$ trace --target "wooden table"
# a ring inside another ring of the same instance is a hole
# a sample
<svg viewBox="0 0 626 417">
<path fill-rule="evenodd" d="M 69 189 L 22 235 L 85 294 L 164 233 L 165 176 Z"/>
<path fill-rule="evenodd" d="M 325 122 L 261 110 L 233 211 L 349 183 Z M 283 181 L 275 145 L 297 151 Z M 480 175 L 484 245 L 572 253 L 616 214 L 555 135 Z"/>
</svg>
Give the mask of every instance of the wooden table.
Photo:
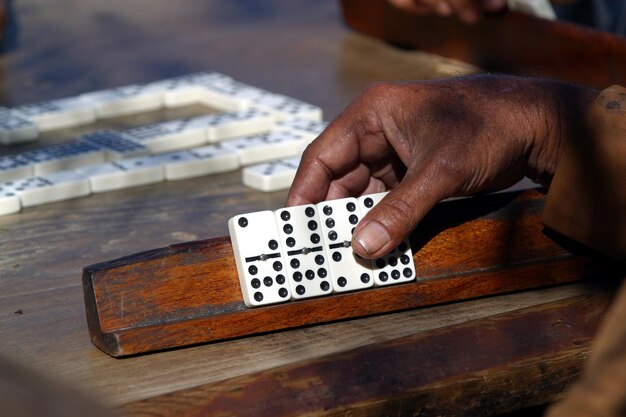
<svg viewBox="0 0 626 417">
<path fill-rule="evenodd" d="M 283 205 L 286 192 L 264 194 L 244 187 L 239 172 L 95 195 L 81 199 L 26 209 L 21 213 L 0 218 L 0 353 L 30 364 L 41 371 L 70 382 L 111 406 L 338 352 L 504 312 L 590 293 L 588 286 L 574 285 L 471 301 L 229 341 L 118 360 L 105 355 L 90 343 L 86 328 L 80 272 L 84 266 L 168 244 L 227 234 L 227 219 L 234 214 L 263 209 L 275 209 Z M 69 0 L 23 0 L 14 3 L 18 35 L 17 46 L 0 57 L 0 103 L 8 106 L 73 95 L 92 90 L 155 80 L 197 71 L 214 70 L 259 87 L 321 105 L 330 120 L 366 85 L 375 81 L 398 79 L 423 79 L 475 72 L 472 67 L 428 54 L 396 50 L 371 39 L 353 33 L 343 25 L 336 2 L 278 1 L 230 1 L 182 0 L 177 2 Z M 204 108 L 188 108 L 117 119 L 96 126 L 123 127 L 206 112 Z M 94 130 L 94 126 L 50 133 L 37 143 L 0 150 L 1 155 L 68 140 L 80 132 Z"/>
</svg>

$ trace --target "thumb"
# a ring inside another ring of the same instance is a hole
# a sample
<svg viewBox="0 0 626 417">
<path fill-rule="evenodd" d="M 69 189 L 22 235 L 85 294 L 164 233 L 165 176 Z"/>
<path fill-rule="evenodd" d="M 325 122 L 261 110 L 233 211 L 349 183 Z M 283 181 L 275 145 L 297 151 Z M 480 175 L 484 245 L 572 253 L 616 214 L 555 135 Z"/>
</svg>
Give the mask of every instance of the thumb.
<svg viewBox="0 0 626 417">
<path fill-rule="evenodd" d="M 395 189 L 391 191 L 362 219 L 355 230 L 352 240 L 352 247 L 357 254 L 365 258 L 375 259 L 383 256 L 399 245 L 438 201 L 451 195 L 453 191 L 442 177 L 436 178 L 423 172 L 412 175 L 407 174 L 401 183 Z"/>
</svg>

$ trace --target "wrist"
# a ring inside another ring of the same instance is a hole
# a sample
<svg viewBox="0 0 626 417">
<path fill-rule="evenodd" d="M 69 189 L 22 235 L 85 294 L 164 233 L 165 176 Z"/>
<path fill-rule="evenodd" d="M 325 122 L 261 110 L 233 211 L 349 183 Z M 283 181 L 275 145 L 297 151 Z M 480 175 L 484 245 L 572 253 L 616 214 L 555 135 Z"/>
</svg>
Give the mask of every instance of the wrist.
<svg viewBox="0 0 626 417">
<path fill-rule="evenodd" d="M 537 99 L 532 101 L 535 103 L 531 124 L 530 144 L 526 175 L 534 181 L 548 187 L 551 182 L 561 155 L 568 142 L 574 140 L 586 134 L 585 118 L 589 107 L 598 94 L 598 90 L 588 87 L 577 86 L 556 81 L 542 80 L 535 84 L 535 92 Z"/>
</svg>

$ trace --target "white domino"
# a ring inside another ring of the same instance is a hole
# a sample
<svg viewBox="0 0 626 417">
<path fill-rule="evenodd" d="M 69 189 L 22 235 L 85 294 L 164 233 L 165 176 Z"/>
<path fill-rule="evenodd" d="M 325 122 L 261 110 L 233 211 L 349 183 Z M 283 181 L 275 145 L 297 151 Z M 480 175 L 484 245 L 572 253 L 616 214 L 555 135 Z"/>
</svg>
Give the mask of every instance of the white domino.
<svg viewBox="0 0 626 417">
<path fill-rule="evenodd" d="M 192 105 L 200 102 L 201 95 L 205 89 L 205 85 L 210 85 L 232 81 L 232 78 L 223 74 L 212 72 L 204 72 L 202 73 L 196 73 L 164 80 L 148 84 L 147 88 L 159 89 L 163 92 L 162 97 L 162 103 L 164 107 L 171 108 Z"/>
<path fill-rule="evenodd" d="M 200 104 L 201 104 L 224 111 L 241 111 L 250 108 L 254 100 L 258 99 L 261 95 L 270 94 L 266 91 L 237 81 L 232 81 L 228 82 L 222 82 L 216 83 L 212 82 L 203 84 L 204 88 L 200 98 Z"/>
<path fill-rule="evenodd" d="M 97 193 L 122 189 L 158 183 L 165 180 L 164 170 L 167 163 L 173 160 L 171 155 L 162 155 L 164 156 L 142 157 L 122 160 L 96 165 L 81 168 L 76 170 L 77 173 L 89 179 L 92 192 Z"/>
<path fill-rule="evenodd" d="M 6 156 L 4 157 L 0 157 L 0 182 L 9 181 L 29 177 L 33 175 L 33 169 L 31 164 L 18 156 Z"/>
<path fill-rule="evenodd" d="M 20 200 L 18 196 L 12 187 L 6 187 L 0 183 L 0 216 L 5 215 L 16 213 L 21 210 L 21 204 Z"/>
<path fill-rule="evenodd" d="M 20 158 L 32 165 L 33 175 L 43 175 L 61 171 L 72 170 L 82 166 L 96 164 L 104 162 L 105 158 L 105 152 L 102 148 L 87 142 L 77 141 L 69 143 L 58 145 L 27 152 L 20 154 Z"/>
<path fill-rule="evenodd" d="M 285 261 L 280 243 L 280 237 L 273 211 L 262 211 L 239 215 L 230 219 L 228 224 L 244 302 L 249 307 L 260 306 L 288 301 L 291 295 L 290 288 L 285 275 Z"/>
<path fill-rule="evenodd" d="M 38 129 L 35 123 L 22 116 L 16 111 L 9 109 L 0 107 L 0 144 L 9 145 L 31 141 L 37 138 L 38 134 Z"/>
<path fill-rule="evenodd" d="M 236 170 L 240 166 L 236 152 L 231 149 L 224 148 L 219 145 L 210 145 L 187 151 L 182 151 L 176 154 L 177 156 L 165 165 L 165 176 L 167 180 L 178 180 Z"/>
<path fill-rule="evenodd" d="M 269 192 L 277 191 L 287 189 L 291 186 L 296 174 L 301 157 L 294 157 L 248 166 L 242 170 L 242 178 L 243 184 L 249 187 L 260 191 Z"/>
<path fill-rule="evenodd" d="M 136 141 L 148 147 L 152 153 L 161 153 L 190 148 L 202 145 L 206 143 L 206 131 L 213 118 L 211 115 L 182 120 L 175 120 L 132 129 L 124 132 Z"/>
<path fill-rule="evenodd" d="M 291 289 L 292 298 L 301 299 L 322 296 L 332 293 L 332 286 L 327 257 L 323 244 L 321 225 L 316 206 L 312 205 L 304 205 L 277 210 L 275 214 L 286 264 L 286 273 Z"/>
<path fill-rule="evenodd" d="M 106 161 L 113 161 L 121 159 L 131 158 L 149 155 L 150 151 L 149 148 L 135 141 L 128 135 L 110 130 L 102 130 L 81 136 L 79 140 L 95 145 L 104 151 Z"/>
<path fill-rule="evenodd" d="M 3 189 L 17 194 L 21 202 L 21 207 L 28 207 L 86 196 L 91 193 L 88 179 L 81 175 L 72 171 L 66 171 L 42 176 L 36 176 L 27 178 L 20 180 L 6 182 L 2 185 Z"/>
<path fill-rule="evenodd" d="M 415 280 L 416 275 L 409 238 L 406 238 L 399 246 L 394 249 L 388 254 L 381 258 L 372 260 L 372 267 L 375 286 L 382 286 L 409 282 Z M 383 199 L 387 192 L 379 193 L 362 196 L 358 199 L 362 217 L 363 217 L 376 205 Z"/>
<path fill-rule="evenodd" d="M 269 93 L 260 95 L 252 100 L 252 107 L 267 111 L 273 114 L 277 121 L 282 121 L 296 119 L 302 119 L 314 121 L 322 121 L 323 117 L 323 113 L 320 107 L 286 96 L 272 93 Z"/>
<path fill-rule="evenodd" d="M 267 112 L 252 109 L 242 111 L 217 114 L 207 116 L 210 120 L 207 127 L 206 134 L 207 142 L 214 143 L 222 140 L 239 136 L 243 136 L 257 134 L 267 132 L 274 126 L 274 118 Z"/>
<path fill-rule="evenodd" d="M 305 136 L 308 142 L 312 141 L 320 135 L 325 130 L 328 125 L 328 122 L 323 121 L 300 119 L 294 119 L 278 122 L 276 124 L 275 130 L 284 130 L 294 132 Z"/>
<path fill-rule="evenodd" d="M 351 246 L 352 233 L 361 218 L 358 202 L 356 198 L 345 198 L 341 199 L 322 202 L 317 204 L 318 211 L 321 223 L 325 248 L 329 264 L 334 292 L 343 292 L 373 287 L 371 263 L 368 259 L 359 258 L 354 252 Z"/>
<path fill-rule="evenodd" d="M 80 98 L 66 98 L 56 100 L 25 105 L 15 108 L 15 111 L 24 118 L 34 123 L 37 127 L 39 131 L 45 131 L 76 126 L 94 122 L 96 118 L 94 103 Z"/>
<path fill-rule="evenodd" d="M 299 155 L 306 141 L 304 137 L 298 134 L 290 132 L 272 132 L 250 136 L 242 138 L 223 141 L 221 145 L 236 150 L 241 165 L 245 166 L 271 160 Z"/>
<path fill-rule="evenodd" d="M 97 118 L 108 118 L 134 114 L 156 110 L 162 107 L 162 99 L 164 89 L 158 87 L 135 84 L 117 88 L 104 90 L 83 94 L 79 98 L 90 105 L 94 106 Z"/>
</svg>

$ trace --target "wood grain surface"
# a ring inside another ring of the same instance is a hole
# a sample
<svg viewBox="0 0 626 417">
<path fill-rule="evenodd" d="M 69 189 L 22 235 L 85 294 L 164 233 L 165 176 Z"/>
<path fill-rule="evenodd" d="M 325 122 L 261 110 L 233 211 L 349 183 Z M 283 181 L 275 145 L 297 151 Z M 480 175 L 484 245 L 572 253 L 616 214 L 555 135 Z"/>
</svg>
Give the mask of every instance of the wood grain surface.
<svg viewBox="0 0 626 417">
<path fill-rule="evenodd" d="M 243 212 L 283 207 L 286 192 L 260 193 L 242 186 L 240 170 L 232 173 L 116 191 L 27 209 L 18 214 L 0 217 L 0 354 L 21 360 L 54 378 L 60 378 L 108 404 L 117 404 L 275 366 L 360 344 L 383 339 L 413 322 L 415 326 L 439 326 L 449 322 L 445 314 L 429 323 L 407 318 L 392 326 L 375 318 L 306 332 L 301 330 L 173 351 L 118 361 L 104 354 L 90 343 L 85 315 L 81 277 L 84 266 L 167 245 L 225 235 L 229 216 Z M 0 57 L 0 104 L 10 106 L 73 95 L 89 91 L 208 70 L 220 71 L 248 83 L 320 105 L 330 120 L 367 84 L 381 80 L 434 78 L 465 73 L 475 69 L 434 55 L 397 51 L 344 28 L 336 2 L 287 1 L 235 2 L 224 0 L 182 0 L 177 2 L 69 0 L 22 0 L 13 2 L 15 19 L 12 47 Z M 206 108 L 196 107 L 114 119 L 78 129 L 49 132 L 37 143 L 0 149 L 0 156 L 52 144 L 70 141 L 76 134 L 104 127 L 122 128 L 207 112 Z M 479 315 L 536 302 L 528 297 L 507 303 L 477 307 Z"/>
<path fill-rule="evenodd" d="M 282 207 L 286 192 L 263 194 L 244 187 L 238 172 L 113 192 L 27 209 L 16 215 L 0 217 L 0 354 L 27 363 L 37 370 L 75 386 L 111 406 L 247 374 L 476 319 L 588 293 L 592 282 L 444 305 L 178 349 L 117 360 L 99 351 L 90 341 L 85 317 L 81 273 L 85 266 L 160 247 L 227 234 L 227 218 L 239 213 Z M 368 83 L 397 79 L 424 79 L 469 73 L 476 68 L 426 53 L 397 50 L 345 28 L 336 2 L 278 1 L 181 0 L 174 2 L 147 0 L 55 0 L 22 0 L 13 2 L 14 30 L 8 51 L 0 56 L 0 104 L 9 106 L 72 95 L 93 90 L 165 78 L 197 71 L 216 70 L 257 86 L 322 105 L 327 119 L 332 119 Z M 196 107 L 116 119 L 79 129 L 50 132 L 40 142 L 0 150 L 3 155 L 70 140 L 75 134 L 103 127 L 121 128 L 206 112 L 205 108 Z M 436 252 L 428 255 L 436 267 Z"/>
<path fill-rule="evenodd" d="M 358 417 L 386 415 L 401 416 L 429 415 L 454 417 L 475 415 L 492 416 L 520 409 L 520 405 L 545 404 L 562 392 L 563 385 L 575 379 L 583 362 L 589 354 L 590 343 L 611 298 L 605 294 L 566 299 L 376 344 L 345 352 L 184 390 L 128 404 L 121 408 L 123 415 L 137 417 L 159 417 L 224 415 L 242 417 L 333 416 L 346 415 Z"/>
<path fill-rule="evenodd" d="M 520 194 L 486 196 L 444 203 L 432 211 L 421 227 L 416 230 L 412 244 L 417 278 L 416 282 L 248 309 L 243 302 L 229 237 L 186 243 L 158 249 L 87 267 L 83 275 L 86 309 L 91 338 L 95 345 L 112 356 L 123 356 L 313 324 L 382 313 L 563 283 L 600 275 L 620 278 L 623 273 L 618 267 L 611 273 L 611 262 L 588 256 L 574 256 L 543 234 L 540 218 L 544 199 L 536 190 Z"/>
</svg>

